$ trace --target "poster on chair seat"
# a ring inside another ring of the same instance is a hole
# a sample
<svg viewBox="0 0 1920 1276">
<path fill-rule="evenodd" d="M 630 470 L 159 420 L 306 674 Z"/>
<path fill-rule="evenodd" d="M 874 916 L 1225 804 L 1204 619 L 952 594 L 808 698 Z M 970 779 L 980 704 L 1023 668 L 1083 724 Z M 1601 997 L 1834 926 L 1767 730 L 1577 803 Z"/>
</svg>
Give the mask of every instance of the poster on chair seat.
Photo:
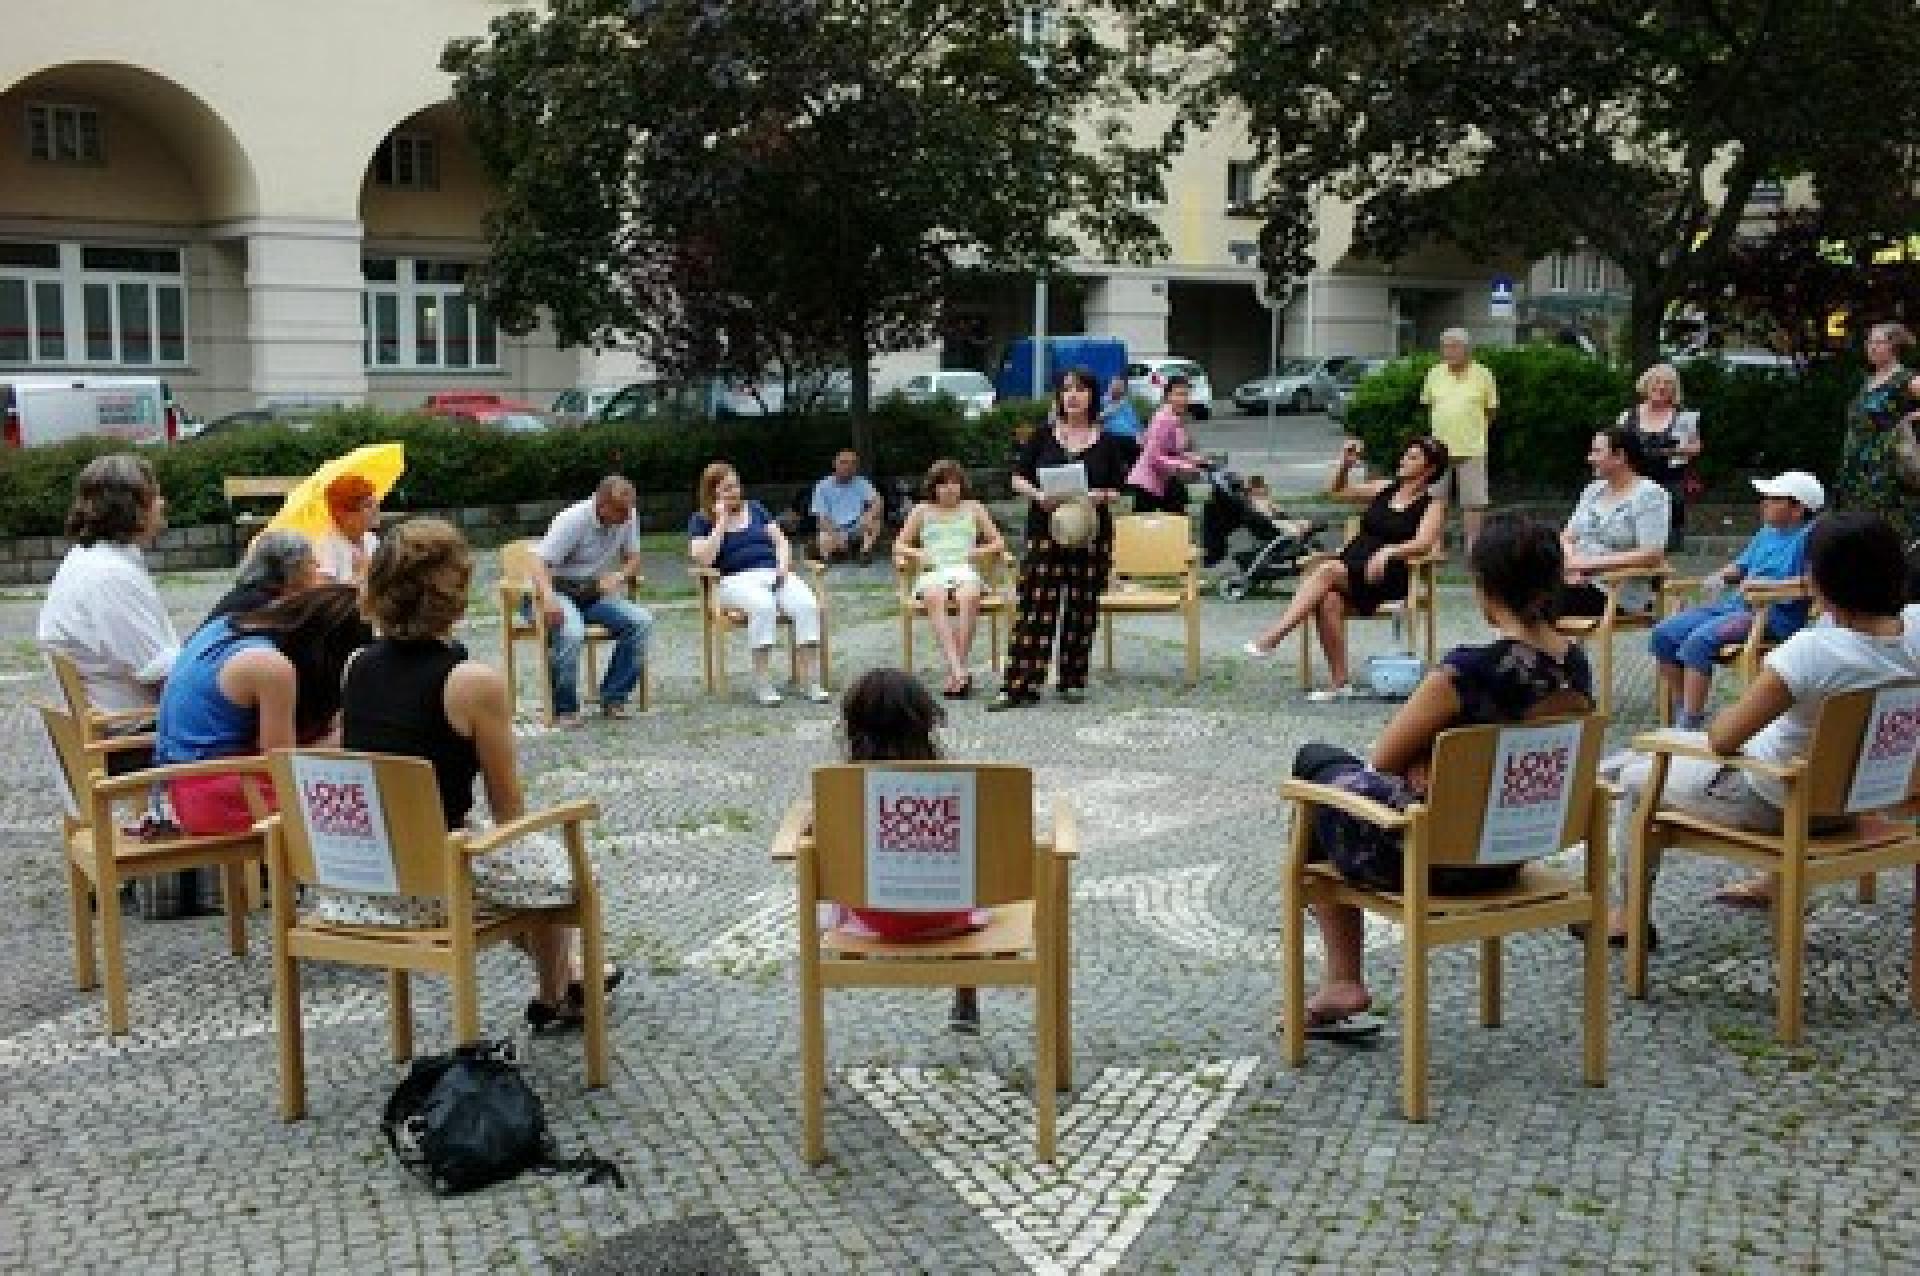
<svg viewBox="0 0 1920 1276">
<path fill-rule="evenodd" d="M 1494 759 L 1477 857 L 1480 864 L 1508 864 L 1536 858 L 1558 851 L 1572 793 L 1572 778 L 1581 743 L 1582 724 L 1576 722 L 1547 726 L 1502 729 Z"/>
<path fill-rule="evenodd" d="M 977 828 L 974 774 L 962 771 L 915 771 L 872 769 L 865 773 L 864 807 L 866 900 L 870 908 L 945 912 L 974 906 Z"/>
</svg>

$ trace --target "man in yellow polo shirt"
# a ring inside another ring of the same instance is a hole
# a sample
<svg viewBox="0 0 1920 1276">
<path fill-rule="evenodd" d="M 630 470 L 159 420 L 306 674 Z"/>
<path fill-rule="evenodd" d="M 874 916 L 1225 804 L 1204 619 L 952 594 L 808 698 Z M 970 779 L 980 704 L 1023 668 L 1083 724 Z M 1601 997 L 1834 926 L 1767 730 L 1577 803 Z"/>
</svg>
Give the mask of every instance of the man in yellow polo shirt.
<svg viewBox="0 0 1920 1276">
<path fill-rule="evenodd" d="M 1463 328 L 1447 328 L 1440 337 L 1442 362 L 1430 369 L 1422 388 L 1421 402 L 1430 408 L 1430 432 L 1447 446 L 1453 459 L 1449 479 L 1441 485 L 1442 494 L 1462 509 L 1466 548 L 1470 551 L 1477 538 L 1489 499 L 1487 444 L 1489 427 L 1498 408 L 1497 385 L 1490 370 L 1471 358 L 1470 337 Z"/>
</svg>

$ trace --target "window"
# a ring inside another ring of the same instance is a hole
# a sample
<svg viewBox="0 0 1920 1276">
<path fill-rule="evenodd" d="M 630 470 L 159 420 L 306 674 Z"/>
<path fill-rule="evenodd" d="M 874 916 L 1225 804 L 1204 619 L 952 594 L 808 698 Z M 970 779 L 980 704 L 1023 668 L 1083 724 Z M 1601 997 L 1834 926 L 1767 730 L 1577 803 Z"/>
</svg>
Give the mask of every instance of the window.
<svg viewBox="0 0 1920 1276">
<path fill-rule="evenodd" d="M 97 165 L 104 163 L 103 131 L 99 112 L 96 108 L 75 105 L 29 104 L 26 109 L 27 148 L 30 158 L 37 161 L 66 164 Z"/>
<path fill-rule="evenodd" d="M 1588 254 L 1586 260 L 1586 291 L 1590 293 L 1599 293 L 1605 291 L 1606 260 L 1598 254 Z"/>
<path fill-rule="evenodd" d="M 433 190 L 439 187 L 436 140 L 429 135 L 396 133 L 388 136 L 376 151 L 373 163 L 376 185 L 400 189 Z"/>
<path fill-rule="evenodd" d="M 1248 215 L 1253 212 L 1256 165 L 1251 161 L 1229 161 L 1227 165 L 1227 187 L 1226 202 L 1228 213 L 1238 215 Z"/>
<path fill-rule="evenodd" d="M 491 369 L 499 365 L 497 328 L 486 305 L 465 293 L 470 263 L 431 259 L 375 258 L 362 263 L 366 287 L 363 299 L 363 358 L 369 368 Z"/>
<path fill-rule="evenodd" d="M 188 360 L 188 318 L 184 252 L 170 247 L 9 241 L 0 243 L 0 365 L 184 365 Z"/>
<path fill-rule="evenodd" d="M 1571 272 L 1571 259 L 1569 254 L 1561 253 L 1553 255 L 1549 260 L 1550 278 L 1550 290 L 1554 292 L 1568 292 Z"/>
</svg>

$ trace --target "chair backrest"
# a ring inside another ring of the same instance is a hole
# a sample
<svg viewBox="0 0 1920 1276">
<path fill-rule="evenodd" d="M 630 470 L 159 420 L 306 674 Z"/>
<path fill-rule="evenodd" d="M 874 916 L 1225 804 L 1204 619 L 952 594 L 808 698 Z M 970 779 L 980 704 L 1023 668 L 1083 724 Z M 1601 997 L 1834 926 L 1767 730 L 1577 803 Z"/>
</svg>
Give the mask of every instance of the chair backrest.
<svg viewBox="0 0 1920 1276">
<path fill-rule="evenodd" d="M 1191 525 L 1188 515 L 1153 513 L 1124 515 L 1114 520 L 1113 574 L 1126 577 L 1177 576 L 1186 572 L 1192 552 Z"/>
<path fill-rule="evenodd" d="M 1527 722 L 1458 728 L 1440 733 L 1434 745 L 1429 786 L 1428 861 L 1437 864 L 1510 864 L 1554 854 L 1586 838 L 1606 718 L 1594 712 L 1531 720 Z"/>
<path fill-rule="evenodd" d="M 1810 745 L 1807 778 L 1809 814 L 1817 816 L 1856 814 L 1897 805 L 1920 795 L 1920 771 L 1915 764 L 1916 747 L 1920 747 L 1920 680 L 1903 682 L 1837 695 L 1822 701 Z"/>
<path fill-rule="evenodd" d="M 288 869 L 294 884 L 314 884 L 370 894 L 402 894 L 443 897 L 449 894 L 447 831 L 434 771 L 426 760 L 359 752 L 314 749 L 273 751 L 268 760 L 279 808 Z"/>
<path fill-rule="evenodd" d="M 67 712 L 82 720 L 81 727 L 84 733 L 86 716 L 90 711 L 90 704 L 77 663 L 69 656 L 51 647 L 42 646 L 41 650 L 54 683 L 64 702 Z"/>
<path fill-rule="evenodd" d="M 1035 898 L 1032 772 L 1021 766 L 949 762 L 881 762 L 817 767 L 813 773 L 813 835 L 818 896 L 849 906 L 929 911 L 995 906 Z"/>
<path fill-rule="evenodd" d="M 82 798 L 89 790 L 89 774 L 79 722 L 75 716 L 46 705 L 37 705 L 40 729 L 39 736 L 45 768 L 61 797 L 66 815 L 77 824 L 90 824 L 91 811 Z"/>
<path fill-rule="evenodd" d="M 538 539 L 522 539 L 507 543 L 500 548 L 501 580 L 520 584 L 530 582 L 532 578 L 530 563 L 534 556 L 534 552 L 539 543 Z"/>
</svg>

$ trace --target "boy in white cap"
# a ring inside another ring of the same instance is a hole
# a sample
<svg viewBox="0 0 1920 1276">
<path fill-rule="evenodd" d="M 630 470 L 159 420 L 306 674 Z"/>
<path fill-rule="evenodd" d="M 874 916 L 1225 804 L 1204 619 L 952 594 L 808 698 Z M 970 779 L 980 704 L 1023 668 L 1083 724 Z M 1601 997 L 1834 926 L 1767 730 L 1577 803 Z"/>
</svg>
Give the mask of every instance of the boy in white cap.
<svg viewBox="0 0 1920 1276">
<path fill-rule="evenodd" d="M 1709 601 L 1671 616 L 1653 629 L 1650 642 L 1666 696 L 1678 703 L 1676 726 L 1691 730 L 1705 727 L 1705 708 L 1718 649 L 1747 639 L 1754 616 L 1739 594 L 1725 595 L 1728 587 L 1761 582 L 1777 585 L 1801 580 L 1805 574 L 1809 525 L 1826 501 L 1821 482 L 1808 472 L 1793 470 L 1771 478 L 1751 481 L 1761 496 L 1762 525 L 1739 556 L 1703 581 Z M 1767 639 L 1781 642 L 1805 624 L 1809 608 L 1806 599 L 1772 604 L 1766 613 Z"/>
</svg>

